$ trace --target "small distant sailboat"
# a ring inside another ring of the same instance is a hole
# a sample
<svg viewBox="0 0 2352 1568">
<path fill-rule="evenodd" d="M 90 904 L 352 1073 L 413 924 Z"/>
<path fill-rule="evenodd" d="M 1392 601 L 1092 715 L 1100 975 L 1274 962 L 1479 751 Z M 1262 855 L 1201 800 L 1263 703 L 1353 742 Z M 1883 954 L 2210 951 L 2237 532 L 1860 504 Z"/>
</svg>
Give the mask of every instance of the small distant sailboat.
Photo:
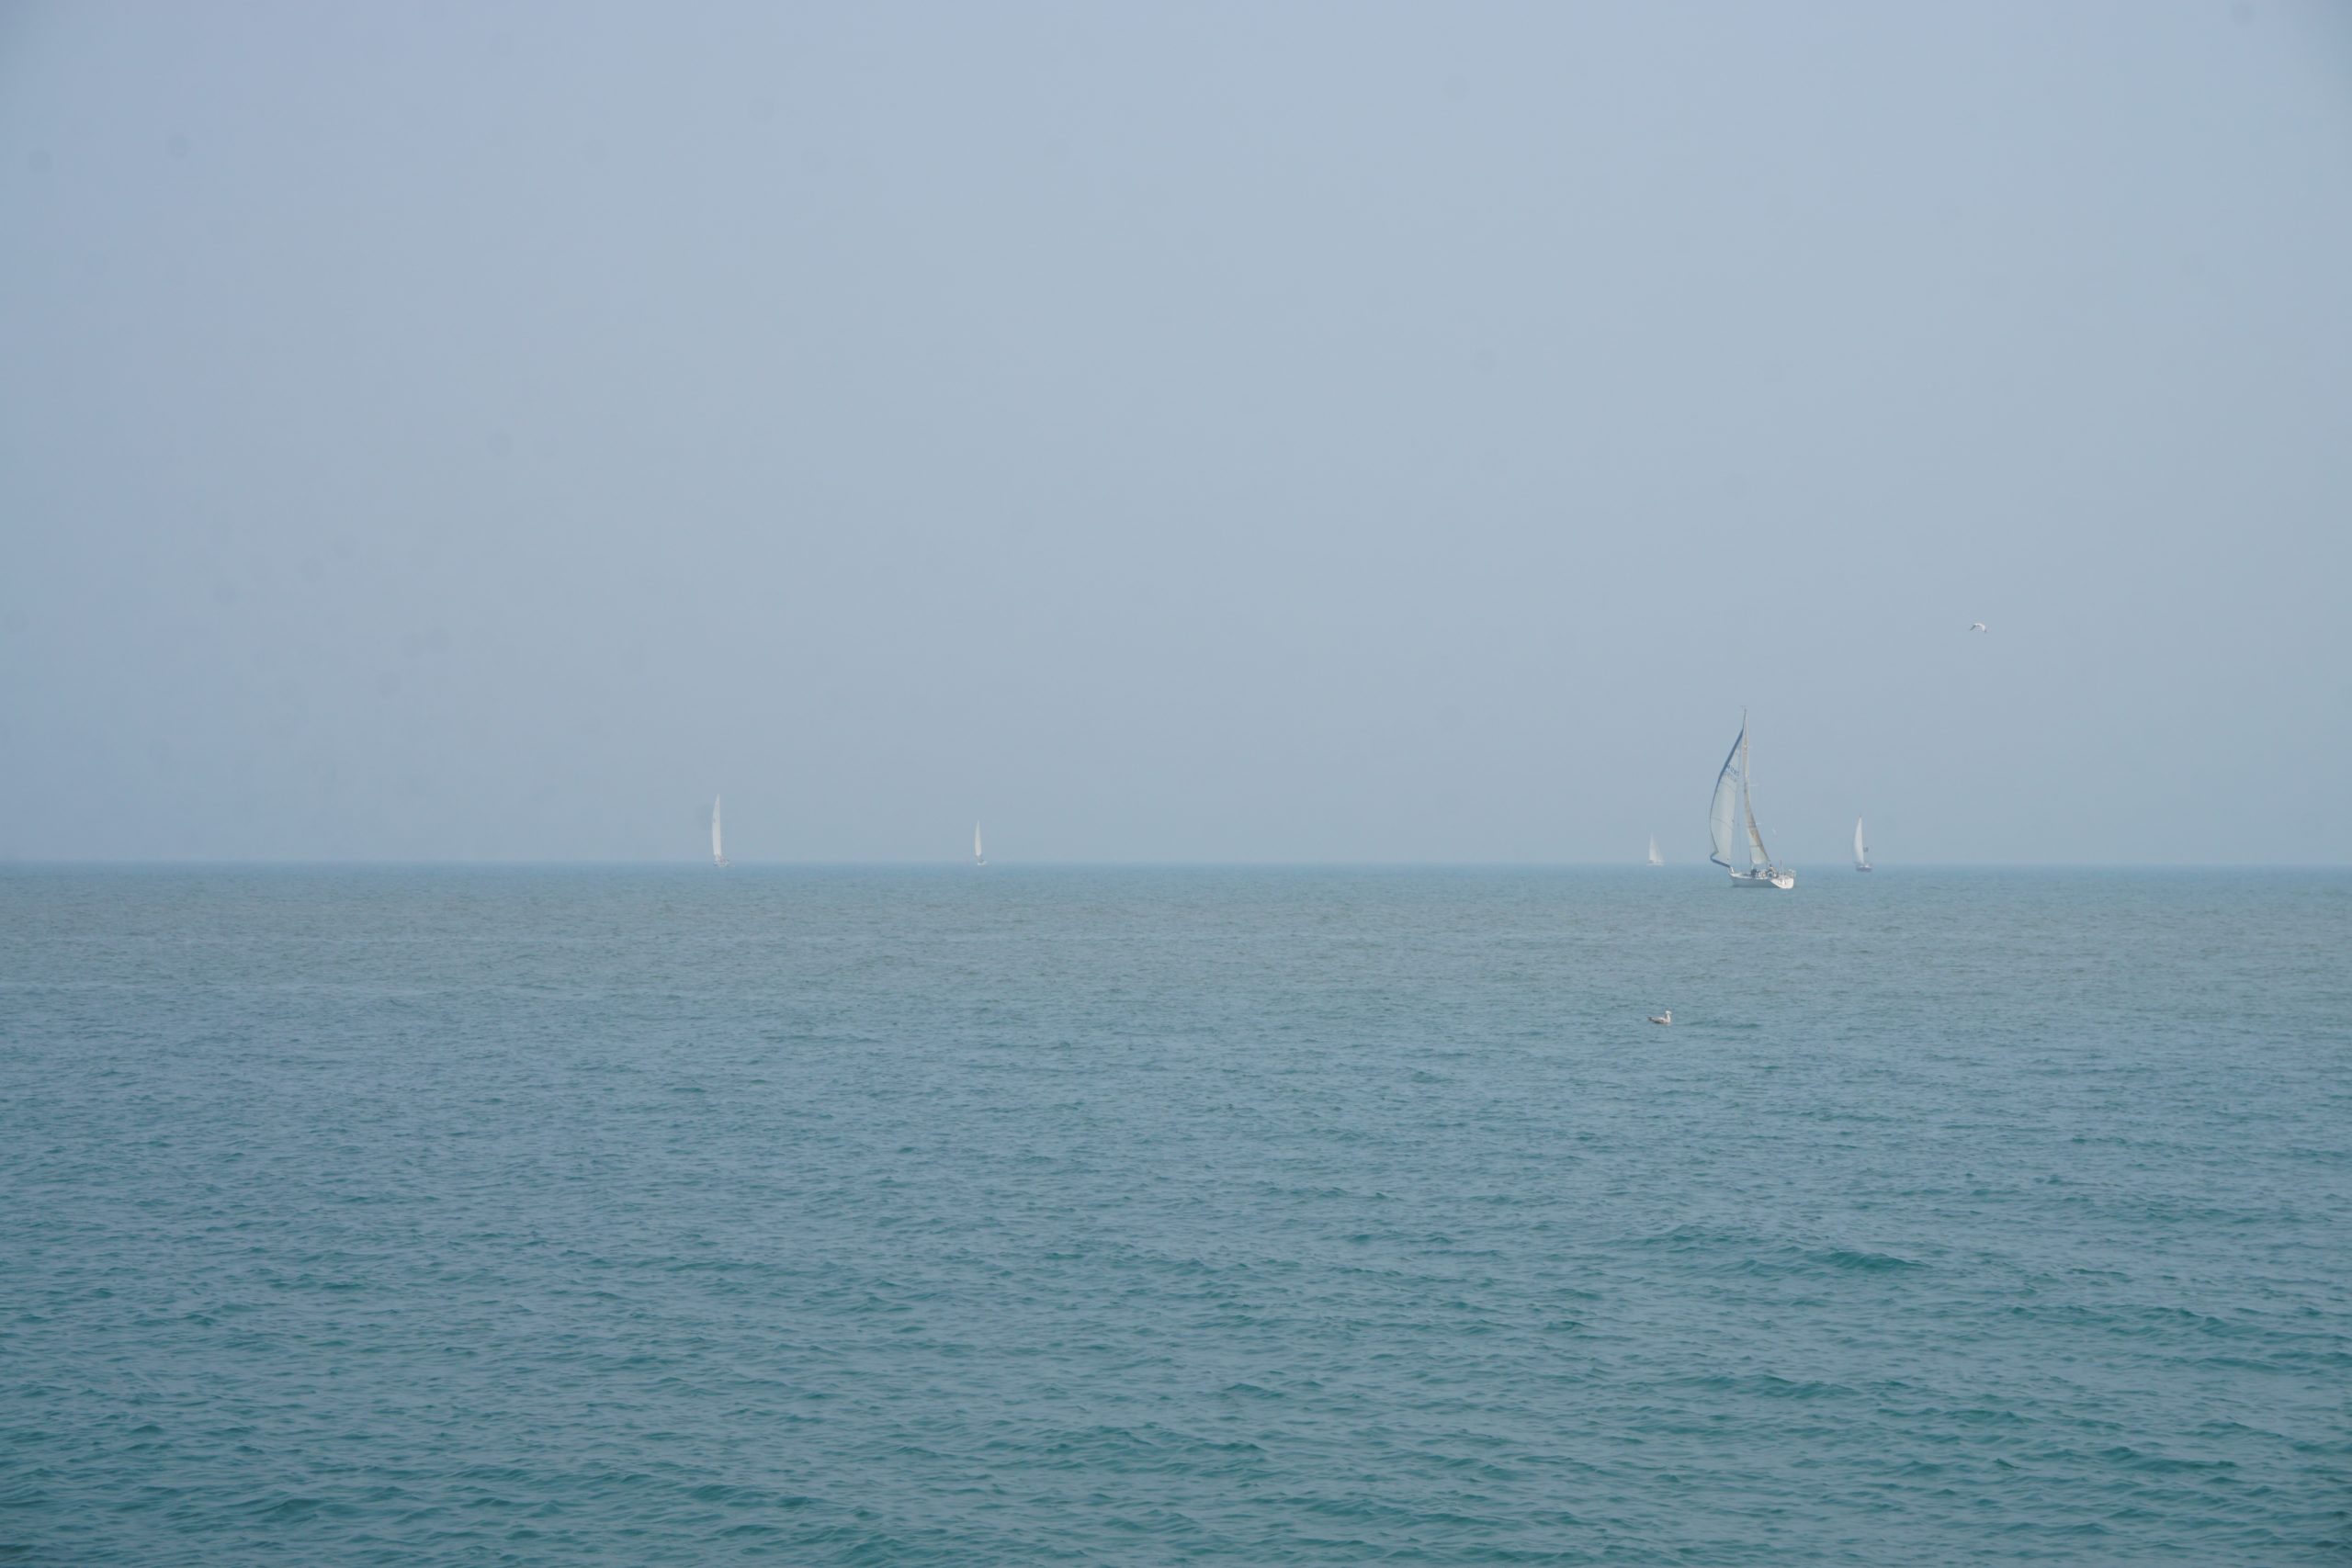
<svg viewBox="0 0 2352 1568">
<path fill-rule="evenodd" d="M 711 849 L 715 868 L 726 869 L 730 863 L 723 852 L 721 825 L 721 797 L 715 795 L 714 799 L 711 829 Z"/>
<path fill-rule="evenodd" d="M 1718 776 L 1711 805 L 1710 824 L 1713 851 L 1709 859 L 1729 870 L 1734 887 L 1792 889 L 1796 882 L 1792 872 L 1774 866 L 1761 838 L 1752 806 L 1747 725 L 1744 713 L 1742 728 Z M 1733 869 L 1729 858 L 1736 836 L 1744 820 L 1750 866 L 1747 871 Z"/>
<path fill-rule="evenodd" d="M 1662 866 L 1664 863 L 1658 850 L 1655 835 L 1650 835 L 1647 857 L 1647 864 L 1654 867 Z"/>
<path fill-rule="evenodd" d="M 987 865 L 985 855 L 980 824 L 977 821 L 975 825 L 973 855 L 975 868 Z"/>
<path fill-rule="evenodd" d="M 1870 872 L 1873 870 L 1869 859 L 1869 853 L 1863 829 L 1862 819 L 1858 816 L 1854 835 L 1855 869 L 1859 872 Z"/>
</svg>

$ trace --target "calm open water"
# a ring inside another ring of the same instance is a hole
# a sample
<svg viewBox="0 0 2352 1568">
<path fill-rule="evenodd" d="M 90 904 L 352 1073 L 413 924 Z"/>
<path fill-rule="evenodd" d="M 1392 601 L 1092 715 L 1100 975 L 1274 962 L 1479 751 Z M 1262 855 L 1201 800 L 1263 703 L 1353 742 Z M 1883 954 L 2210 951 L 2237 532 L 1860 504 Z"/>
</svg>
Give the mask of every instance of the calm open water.
<svg viewBox="0 0 2352 1568">
<path fill-rule="evenodd" d="M 1707 871 L 1031 870 L 12 870 L 0 874 L 0 1560 L 67 1564 L 930 1562 L 2343 1562 L 2352 1545 L 2352 882 L 2343 874 L 1812 872 L 1792 896 L 1733 892 Z"/>
</svg>

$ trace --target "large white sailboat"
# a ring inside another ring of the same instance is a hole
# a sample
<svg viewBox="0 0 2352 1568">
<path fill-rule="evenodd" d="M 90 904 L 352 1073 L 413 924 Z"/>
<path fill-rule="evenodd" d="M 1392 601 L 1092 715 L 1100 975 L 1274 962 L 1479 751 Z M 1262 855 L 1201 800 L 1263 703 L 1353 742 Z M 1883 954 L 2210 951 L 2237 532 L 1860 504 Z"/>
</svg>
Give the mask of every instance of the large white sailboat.
<svg viewBox="0 0 2352 1568">
<path fill-rule="evenodd" d="M 721 825 L 721 796 L 714 795 L 711 831 L 711 850 L 715 868 L 726 869 L 730 863 L 723 852 Z"/>
<path fill-rule="evenodd" d="M 1663 863 L 1654 833 L 1650 836 L 1647 857 L 1647 864 L 1654 867 L 1662 866 Z"/>
<path fill-rule="evenodd" d="M 1855 869 L 1859 872 L 1870 872 L 1874 869 L 1870 863 L 1868 848 L 1864 835 L 1862 818 L 1858 817 L 1854 833 L 1854 847 Z"/>
<path fill-rule="evenodd" d="M 1749 772 L 1749 743 L 1745 713 L 1741 730 L 1719 774 L 1711 804 L 1710 825 L 1713 851 L 1710 859 L 1729 870 L 1734 887 L 1792 889 L 1796 882 L 1792 873 L 1774 865 L 1761 838 L 1753 808 Z M 1736 838 L 1744 825 L 1750 867 L 1745 871 L 1732 867 L 1730 858 Z"/>
<path fill-rule="evenodd" d="M 975 828 L 973 855 L 975 868 L 986 865 L 980 824 L 976 820 Z"/>
</svg>

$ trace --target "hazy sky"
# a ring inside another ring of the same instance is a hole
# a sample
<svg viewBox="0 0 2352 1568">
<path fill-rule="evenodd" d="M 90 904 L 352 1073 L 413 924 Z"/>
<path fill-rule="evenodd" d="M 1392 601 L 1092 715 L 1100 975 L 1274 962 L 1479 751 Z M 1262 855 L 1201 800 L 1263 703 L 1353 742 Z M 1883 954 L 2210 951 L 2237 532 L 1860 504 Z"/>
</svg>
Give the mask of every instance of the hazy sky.
<svg viewBox="0 0 2352 1568">
<path fill-rule="evenodd" d="M 2212 4 L 1690 5 L 326 5 L 0 7 L 0 854 L 23 857 L 687 859 L 707 852 L 695 814 L 721 786 L 739 860 L 954 859 L 983 817 L 994 860 L 1509 861 L 1701 860 L 1712 775 L 1749 706 L 1767 838 L 1798 866 L 1834 865 L 1860 811 L 1883 861 L 2352 862 L 2352 18 L 2319 6 Z"/>
</svg>

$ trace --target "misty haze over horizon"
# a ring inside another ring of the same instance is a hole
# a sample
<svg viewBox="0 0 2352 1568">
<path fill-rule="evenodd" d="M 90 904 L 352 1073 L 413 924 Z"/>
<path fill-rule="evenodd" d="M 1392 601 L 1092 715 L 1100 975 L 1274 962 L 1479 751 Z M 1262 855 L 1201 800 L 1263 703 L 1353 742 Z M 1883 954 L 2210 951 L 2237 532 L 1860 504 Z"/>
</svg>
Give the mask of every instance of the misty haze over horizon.
<svg viewBox="0 0 2352 1568">
<path fill-rule="evenodd" d="M 863 7 L 15 7 L 0 29 L 0 859 L 705 862 L 715 791 L 736 863 L 955 862 L 983 820 L 992 862 L 1603 864 L 1704 860 L 1708 792 L 1747 708 L 1765 836 L 1797 868 L 1840 868 L 1859 814 L 1883 864 L 2345 864 L 2352 845 L 2337 784 L 2352 768 L 2352 19 L 2318 4 L 1753 9 Z"/>
</svg>

